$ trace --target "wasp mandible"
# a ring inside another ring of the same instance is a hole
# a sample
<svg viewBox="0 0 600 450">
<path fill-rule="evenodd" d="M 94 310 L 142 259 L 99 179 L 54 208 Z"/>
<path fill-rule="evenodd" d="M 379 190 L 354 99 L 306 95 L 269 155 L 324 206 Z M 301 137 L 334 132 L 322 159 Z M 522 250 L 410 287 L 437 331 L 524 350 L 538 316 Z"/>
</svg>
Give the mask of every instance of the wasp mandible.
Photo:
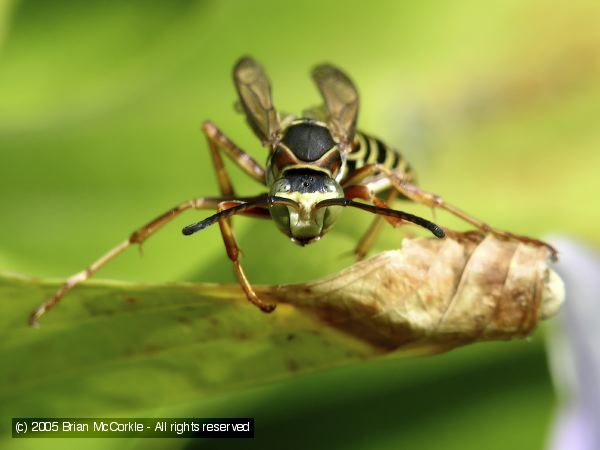
<svg viewBox="0 0 600 450">
<path fill-rule="evenodd" d="M 323 105 L 304 112 L 301 117 L 280 114 L 274 107 L 269 80 L 260 65 L 250 57 L 242 57 L 233 68 L 233 77 L 241 108 L 251 129 L 269 151 L 265 168 L 232 141 L 209 120 L 201 126 L 206 137 L 221 193 L 221 197 L 202 197 L 185 201 L 133 232 L 129 238 L 110 250 L 84 270 L 70 277 L 53 296 L 31 314 L 30 321 L 33 325 L 43 313 L 52 307 L 75 285 L 88 279 L 104 265 L 131 245 L 142 243 L 170 220 L 189 209 L 213 209 L 217 213 L 183 229 L 183 235 L 190 235 L 215 223 L 219 225 L 228 256 L 233 264 L 237 278 L 249 301 L 265 312 L 272 312 L 276 305 L 263 302 L 255 293 L 240 264 L 238 247 L 229 218 L 236 214 L 271 218 L 279 229 L 297 244 L 304 245 L 317 241 L 332 228 L 343 207 L 353 207 L 378 215 L 358 244 L 355 252 L 359 259 L 365 256 L 379 230 L 382 217 L 394 226 L 409 222 L 423 227 L 440 239 L 446 235 L 441 227 L 421 217 L 393 209 L 388 206 L 398 195 L 434 208 L 441 208 L 463 219 L 481 230 L 498 236 L 546 246 L 543 242 L 492 228 L 444 201 L 441 197 L 422 190 L 415 186 L 415 174 L 400 153 L 376 138 L 356 129 L 359 106 L 358 90 L 345 72 L 327 63 L 313 68 L 312 76 L 323 98 Z M 227 156 L 248 175 L 269 188 L 267 193 L 251 197 L 238 197 L 223 163 L 221 153 Z"/>
</svg>

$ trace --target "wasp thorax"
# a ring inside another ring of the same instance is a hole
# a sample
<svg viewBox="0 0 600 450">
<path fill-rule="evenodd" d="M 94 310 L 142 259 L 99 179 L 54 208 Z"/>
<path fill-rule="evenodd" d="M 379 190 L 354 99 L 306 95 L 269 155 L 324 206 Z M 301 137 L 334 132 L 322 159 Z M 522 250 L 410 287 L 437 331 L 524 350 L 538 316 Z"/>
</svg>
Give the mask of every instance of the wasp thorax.
<svg viewBox="0 0 600 450">
<path fill-rule="evenodd" d="M 318 239 L 332 227 L 342 208 L 338 206 L 316 208 L 317 204 L 323 200 L 343 197 L 343 191 L 340 185 L 325 173 L 316 170 L 306 169 L 294 169 L 284 172 L 283 176 L 272 184 L 270 194 L 276 196 L 290 198 L 298 204 L 298 208 L 281 205 L 277 205 L 270 208 L 271 216 L 278 227 L 295 242 L 301 245 L 305 245 Z"/>
<path fill-rule="evenodd" d="M 303 161 L 313 162 L 319 159 L 336 145 L 327 127 L 316 123 L 302 119 L 297 123 L 293 123 L 285 132 L 282 142 L 286 146 L 293 152 L 296 157 Z"/>
</svg>

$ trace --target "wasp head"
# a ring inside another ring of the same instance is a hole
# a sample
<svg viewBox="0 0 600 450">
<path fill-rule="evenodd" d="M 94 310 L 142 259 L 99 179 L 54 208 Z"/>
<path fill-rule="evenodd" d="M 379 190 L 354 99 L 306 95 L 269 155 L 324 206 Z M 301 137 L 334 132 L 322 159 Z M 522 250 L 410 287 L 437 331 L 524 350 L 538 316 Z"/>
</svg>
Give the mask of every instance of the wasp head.
<svg viewBox="0 0 600 450">
<path fill-rule="evenodd" d="M 292 199 L 298 204 L 297 208 L 284 205 L 275 205 L 270 208 L 271 215 L 278 228 L 296 243 L 303 246 L 317 240 L 331 228 L 341 211 L 342 206 L 334 206 L 319 208 L 315 207 L 319 202 L 329 199 L 343 198 L 344 194 L 340 185 L 325 173 L 317 170 L 309 169 L 292 169 L 284 172 L 280 178 L 272 184 L 270 195 Z"/>
</svg>

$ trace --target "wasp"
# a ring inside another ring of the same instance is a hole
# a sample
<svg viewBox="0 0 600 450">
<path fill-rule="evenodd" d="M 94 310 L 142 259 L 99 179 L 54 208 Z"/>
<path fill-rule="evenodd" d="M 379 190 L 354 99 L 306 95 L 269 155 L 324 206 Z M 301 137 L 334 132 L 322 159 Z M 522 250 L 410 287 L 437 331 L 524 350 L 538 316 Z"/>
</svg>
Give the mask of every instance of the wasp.
<svg viewBox="0 0 600 450">
<path fill-rule="evenodd" d="M 234 235 L 230 218 L 237 214 L 272 219 L 277 227 L 295 243 L 303 246 L 318 240 L 332 228 L 343 207 L 353 207 L 376 215 L 375 220 L 357 245 L 355 252 L 359 259 L 365 256 L 379 231 L 382 217 L 394 226 L 411 223 L 421 226 L 438 238 L 445 237 L 445 230 L 424 218 L 391 208 L 389 204 L 398 196 L 436 208 L 445 210 L 463 219 L 483 232 L 545 246 L 543 242 L 495 229 L 446 202 L 439 196 L 422 190 L 416 186 L 414 172 L 399 152 L 373 136 L 356 129 L 359 107 L 359 95 L 354 83 L 343 71 L 329 64 L 319 65 L 312 70 L 312 77 L 323 99 L 323 105 L 306 111 L 299 117 L 278 112 L 273 103 L 270 82 L 261 66 L 250 57 L 242 57 L 234 66 L 233 79 L 239 98 L 238 108 L 243 112 L 252 131 L 268 151 L 266 166 L 260 164 L 209 121 L 204 122 L 201 129 L 205 135 L 221 193 L 221 197 L 200 197 L 183 202 L 136 230 L 124 241 L 110 250 L 85 269 L 68 278 L 55 294 L 31 314 L 30 321 L 34 325 L 41 315 L 56 304 L 73 287 L 91 277 L 103 266 L 130 246 L 142 243 L 173 218 L 190 209 L 213 209 L 215 214 L 183 229 L 183 235 L 191 235 L 215 223 L 219 224 L 228 257 L 232 261 L 236 276 L 249 301 L 265 312 L 273 312 L 275 305 L 264 302 L 256 295 L 243 270 L 239 258 L 239 248 Z M 229 157 L 243 172 L 265 186 L 268 192 L 252 197 L 238 197 L 223 163 L 222 155 Z"/>
</svg>

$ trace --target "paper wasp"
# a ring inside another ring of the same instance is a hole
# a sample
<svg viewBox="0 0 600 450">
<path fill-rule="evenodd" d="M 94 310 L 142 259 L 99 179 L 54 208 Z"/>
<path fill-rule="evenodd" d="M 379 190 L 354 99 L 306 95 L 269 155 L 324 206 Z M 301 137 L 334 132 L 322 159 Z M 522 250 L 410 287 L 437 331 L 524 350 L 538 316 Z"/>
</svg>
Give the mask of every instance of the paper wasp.
<svg viewBox="0 0 600 450">
<path fill-rule="evenodd" d="M 249 57 L 242 57 L 234 67 L 233 78 L 239 98 L 239 103 L 249 125 L 268 152 L 266 168 L 237 146 L 209 120 L 201 127 L 206 136 L 222 197 L 200 197 L 182 203 L 133 232 L 129 238 L 109 251 L 82 271 L 70 277 L 52 297 L 33 312 L 30 318 L 32 324 L 77 284 L 88 279 L 105 264 L 133 244 L 141 244 L 167 222 L 189 209 L 213 209 L 218 213 L 183 229 L 183 234 L 190 235 L 215 223 L 219 224 L 227 253 L 233 264 L 237 278 L 249 301 L 265 312 L 273 311 L 275 305 L 265 303 L 257 297 L 240 264 L 238 246 L 232 230 L 230 217 L 237 214 L 271 218 L 282 232 L 298 245 L 305 245 L 319 239 L 330 230 L 343 207 L 358 208 L 378 216 L 357 245 L 356 254 L 360 258 L 365 255 L 378 232 L 382 217 L 395 226 L 409 222 L 425 228 L 440 239 L 446 235 L 441 227 L 423 218 L 390 208 L 388 204 L 399 194 L 410 200 L 449 211 L 483 231 L 505 238 L 512 238 L 538 245 L 547 245 L 542 242 L 495 229 L 448 204 L 439 196 L 423 191 L 416 186 L 414 173 L 399 153 L 381 141 L 356 129 L 359 106 L 358 92 L 352 81 L 339 68 L 326 64 L 317 66 L 311 73 L 323 99 L 324 106 L 307 111 L 300 117 L 280 114 L 273 105 L 270 82 L 259 64 Z M 248 175 L 268 187 L 268 193 L 252 197 L 238 197 L 223 163 L 221 152 L 230 158 Z"/>
</svg>

